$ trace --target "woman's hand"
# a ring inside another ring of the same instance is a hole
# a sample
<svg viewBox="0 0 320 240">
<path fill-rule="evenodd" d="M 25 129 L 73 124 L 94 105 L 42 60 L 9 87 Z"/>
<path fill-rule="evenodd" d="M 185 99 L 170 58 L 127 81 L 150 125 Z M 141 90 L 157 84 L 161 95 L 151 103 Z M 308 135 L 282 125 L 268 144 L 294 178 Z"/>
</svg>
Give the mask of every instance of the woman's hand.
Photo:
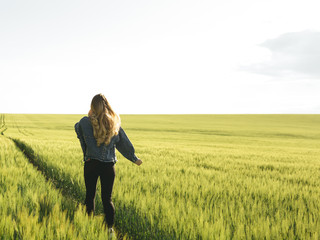
<svg viewBox="0 0 320 240">
<path fill-rule="evenodd" d="M 134 163 L 139 166 L 143 163 L 141 159 L 139 159 Z"/>
</svg>

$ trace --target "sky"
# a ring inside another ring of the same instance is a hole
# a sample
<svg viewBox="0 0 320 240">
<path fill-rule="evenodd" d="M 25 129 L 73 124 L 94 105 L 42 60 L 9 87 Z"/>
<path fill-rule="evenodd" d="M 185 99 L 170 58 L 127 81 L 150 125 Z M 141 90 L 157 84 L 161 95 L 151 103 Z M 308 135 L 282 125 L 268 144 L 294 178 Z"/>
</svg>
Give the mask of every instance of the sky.
<svg viewBox="0 0 320 240">
<path fill-rule="evenodd" d="M 87 114 L 92 97 L 98 93 L 103 93 L 118 114 L 259 114 L 320 113 L 320 17 L 318 0 L 171 0 L 150 0 L 86 1 L 80 0 L 34 1 L 0 0 L 0 113 L 44 113 Z"/>
</svg>

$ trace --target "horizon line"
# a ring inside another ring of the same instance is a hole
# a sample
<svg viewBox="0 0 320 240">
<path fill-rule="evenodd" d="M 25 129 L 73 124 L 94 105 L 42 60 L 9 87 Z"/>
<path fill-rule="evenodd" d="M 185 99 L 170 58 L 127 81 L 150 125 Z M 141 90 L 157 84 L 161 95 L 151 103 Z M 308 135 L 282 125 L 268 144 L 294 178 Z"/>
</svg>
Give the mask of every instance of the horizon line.
<svg viewBox="0 0 320 240">
<path fill-rule="evenodd" d="M 119 113 L 119 115 L 320 115 L 320 113 Z M 12 115 L 16 114 L 19 115 L 17 114 L 42 115 L 89 115 L 86 113 L 4 113 L 0 112 L 0 114 L 12 114 Z"/>
</svg>

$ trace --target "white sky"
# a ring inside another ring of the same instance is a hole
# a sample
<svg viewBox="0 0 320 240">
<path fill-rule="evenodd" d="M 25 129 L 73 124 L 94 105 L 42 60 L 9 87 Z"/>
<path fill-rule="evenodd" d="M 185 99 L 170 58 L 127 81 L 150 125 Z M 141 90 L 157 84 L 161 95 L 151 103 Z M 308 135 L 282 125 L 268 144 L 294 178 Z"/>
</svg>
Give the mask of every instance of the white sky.
<svg viewBox="0 0 320 240">
<path fill-rule="evenodd" d="M 320 113 L 319 91 L 320 87 L 320 17 L 318 0 L 218 0 L 189 0 L 85 1 L 81 0 L 55 1 L 32 0 L 28 1 L 0 0 L 0 113 L 87 113 L 92 97 L 97 93 L 104 93 L 116 112 L 121 114 L 130 113 Z"/>
</svg>

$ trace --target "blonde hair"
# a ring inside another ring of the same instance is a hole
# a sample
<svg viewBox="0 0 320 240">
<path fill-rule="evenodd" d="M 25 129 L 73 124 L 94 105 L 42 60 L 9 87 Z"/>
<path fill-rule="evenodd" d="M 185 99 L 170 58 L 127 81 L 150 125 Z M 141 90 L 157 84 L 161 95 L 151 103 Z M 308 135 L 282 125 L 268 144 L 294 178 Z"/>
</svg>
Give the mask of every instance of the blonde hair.
<svg viewBox="0 0 320 240">
<path fill-rule="evenodd" d="M 98 94 L 93 97 L 91 104 L 91 108 L 88 115 L 90 119 L 93 129 L 93 133 L 95 138 L 97 142 L 97 146 L 99 146 L 103 143 L 107 145 L 110 143 L 112 137 L 118 134 L 121 122 L 120 118 L 113 110 L 108 102 L 106 98 L 103 94 Z"/>
</svg>

